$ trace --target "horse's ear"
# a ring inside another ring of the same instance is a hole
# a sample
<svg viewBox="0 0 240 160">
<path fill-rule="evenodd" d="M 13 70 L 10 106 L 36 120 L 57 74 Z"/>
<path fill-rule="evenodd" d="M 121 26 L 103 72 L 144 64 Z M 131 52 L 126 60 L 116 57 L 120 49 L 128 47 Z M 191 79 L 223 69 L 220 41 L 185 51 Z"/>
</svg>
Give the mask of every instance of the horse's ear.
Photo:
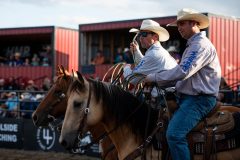
<svg viewBox="0 0 240 160">
<path fill-rule="evenodd" d="M 57 71 L 57 75 L 58 75 L 62 74 L 62 70 L 60 66 L 58 64 Z"/>
<path fill-rule="evenodd" d="M 80 82 L 84 84 L 84 79 L 80 72 L 76 71 L 77 73 L 78 78 Z"/>
<path fill-rule="evenodd" d="M 62 72 L 64 75 L 64 77 L 67 77 L 67 75 L 66 75 L 64 67 L 61 65 Z"/>
</svg>

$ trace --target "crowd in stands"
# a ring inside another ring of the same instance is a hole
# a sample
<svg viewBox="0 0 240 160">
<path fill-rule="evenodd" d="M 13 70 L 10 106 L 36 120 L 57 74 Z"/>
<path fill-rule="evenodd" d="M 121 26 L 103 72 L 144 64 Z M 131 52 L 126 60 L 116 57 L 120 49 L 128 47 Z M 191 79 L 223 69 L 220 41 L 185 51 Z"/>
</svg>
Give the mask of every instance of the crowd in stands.
<svg viewBox="0 0 240 160">
<path fill-rule="evenodd" d="M 1 66 L 49 66 L 51 65 L 51 61 L 52 57 L 51 49 L 50 45 L 45 45 L 47 46 L 43 46 L 42 50 L 41 50 L 37 53 L 27 54 L 24 52 L 15 52 L 7 53 L 6 52 L 5 57 L 0 57 L 1 60 L 0 63 Z"/>
<path fill-rule="evenodd" d="M 37 86 L 34 80 L 26 78 L 21 78 L 17 79 L 13 77 L 9 77 L 8 79 L 0 78 L 0 117 L 16 117 L 31 118 L 32 113 L 36 108 L 45 94 L 49 89 L 51 87 L 52 81 L 47 77 L 45 77 L 42 81 L 41 86 Z"/>
<path fill-rule="evenodd" d="M 114 63 L 125 62 L 130 64 L 134 63 L 132 54 L 131 53 L 129 49 L 130 48 L 124 48 L 124 50 L 121 50 L 123 49 L 119 47 L 118 49 L 117 47 L 117 51 L 115 55 L 114 62 Z"/>
<path fill-rule="evenodd" d="M 114 64 L 118 63 L 123 62 L 131 64 L 134 63 L 133 57 L 132 53 L 131 53 L 129 48 L 123 48 L 119 47 L 117 48 L 116 49 L 116 53 L 115 53 L 112 61 Z M 107 59 L 104 55 L 103 51 L 102 50 L 98 50 L 95 56 L 91 60 L 91 65 L 98 65 L 105 64 L 107 63 L 106 59 Z M 180 64 L 181 56 L 178 52 L 175 46 L 171 46 L 167 49 L 174 59 Z"/>
<path fill-rule="evenodd" d="M 124 48 L 124 51 L 122 48 L 118 47 L 115 54 L 114 55 L 112 62 L 115 64 L 116 63 L 124 62 L 132 64 L 133 62 L 133 57 L 129 49 L 130 48 Z M 104 55 L 103 51 L 102 50 L 98 50 L 95 57 L 93 57 L 91 61 L 91 65 L 98 65 L 105 64 L 107 63 L 107 59 Z"/>
</svg>

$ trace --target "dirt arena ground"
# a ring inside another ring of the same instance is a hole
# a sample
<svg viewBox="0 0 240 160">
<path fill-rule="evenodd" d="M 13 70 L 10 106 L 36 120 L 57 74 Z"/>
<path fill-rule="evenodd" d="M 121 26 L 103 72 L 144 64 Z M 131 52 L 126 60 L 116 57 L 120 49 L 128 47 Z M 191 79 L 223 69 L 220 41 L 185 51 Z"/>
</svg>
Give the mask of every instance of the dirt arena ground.
<svg viewBox="0 0 240 160">
<path fill-rule="evenodd" d="M 27 151 L 12 149 L 2 149 L 1 147 L 0 152 L 0 160 L 81 160 L 100 160 L 99 158 L 95 158 L 86 156 L 79 155 L 75 155 L 59 152 L 51 152 L 33 151 Z"/>
</svg>

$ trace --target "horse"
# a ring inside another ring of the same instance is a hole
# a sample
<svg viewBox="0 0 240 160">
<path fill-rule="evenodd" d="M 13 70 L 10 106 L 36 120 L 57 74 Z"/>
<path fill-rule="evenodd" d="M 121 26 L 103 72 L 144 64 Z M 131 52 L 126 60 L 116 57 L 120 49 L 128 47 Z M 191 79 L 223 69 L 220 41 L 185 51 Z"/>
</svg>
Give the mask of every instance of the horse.
<svg viewBox="0 0 240 160">
<path fill-rule="evenodd" d="M 50 89 L 47 94 L 38 106 L 32 115 L 32 119 L 35 126 L 47 126 L 57 119 L 58 118 L 59 118 L 65 115 L 65 114 L 67 103 L 68 97 L 67 99 L 66 93 L 71 83 L 72 82 L 70 73 L 62 67 L 58 67 L 57 76 L 57 78 L 53 85 Z M 103 141 L 102 139 L 101 142 L 100 146 L 102 150 L 101 153 L 102 158 L 108 160 L 115 160 L 117 156 L 117 155 L 116 151 L 112 148 L 114 148 L 111 141 L 108 137 L 103 137 Z M 102 124 L 100 124 L 90 128 L 90 131 L 93 137 L 94 141 L 98 140 L 105 132 L 105 131 L 101 125 Z"/>
<path fill-rule="evenodd" d="M 132 153 L 137 153 L 138 149 L 145 145 L 144 151 L 146 159 L 161 159 L 161 151 L 158 156 L 153 158 L 153 154 L 157 152 L 151 144 L 145 142 L 151 141 L 152 136 L 146 136 L 147 135 L 152 134 L 158 124 L 156 124 L 156 116 L 149 116 L 154 118 L 149 120 L 150 124 L 146 123 L 148 116 L 149 107 L 144 103 L 130 93 L 125 91 L 117 86 L 98 81 L 91 80 L 87 80 L 78 72 L 78 79 L 75 79 L 69 88 L 68 93 L 69 98 L 66 112 L 59 141 L 66 149 L 71 148 L 75 144 L 79 134 L 82 135 L 88 130 L 86 129 L 99 123 L 102 123 L 104 127 L 116 148 L 118 153 L 119 160 L 132 159 L 128 157 L 134 156 L 133 160 L 136 156 Z M 236 148 L 229 151 L 221 151 L 215 154 L 219 160 L 238 160 L 240 156 L 240 149 Z M 199 160 L 203 159 L 203 155 L 194 155 L 194 160 Z M 147 137 L 147 141 L 143 139 Z"/>
<path fill-rule="evenodd" d="M 78 134 L 83 135 L 87 132 L 87 128 L 94 126 L 99 123 L 102 123 L 118 152 L 118 157 L 120 160 L 127 156 L 133 149 L 137 148 L 139 143 L 142 142 L 145 136 L 145 133 L 146 128 L 149 128 L 146 134 L 147 135 L 152 131 L 155 125 L 154 123 L 147 124 L 145 119 L 148 113 L 149 106 L 147 107 L 146 103 L 141 103 L 135 96 L 130 93 L 125 91 L 118 86 L 102 82 L 89 79 L 89 80 L 82 79 L 81 82 L 77 80 L 73 82 L 69 88 L 71 93 L 68 100 L 68 105 L 63 123 L 62 130 L 59 142 L 67 149 L 72 148 L 75 144 L 78 138 Z M 154 112 L 151 112 L 151 118 L 156 120 L 158 113 Z M 83 116 L 89 108 L 89 112 L 86 118 Z M 87 125 L 80 125 L 80 123 L 87 121 Z M 152 148 L 148 148 L 147 155 L 148 156 L 150 152 Z M 72 128 L 74 130 L 70 132 L 65 132 Z M 72 97 L 78 98 L 72 102 Z M 75 92 L 72 91 L 76 91 L 79 93 L 72 96 Z M 68 121 L 68 117 L 69 118 L 74 121 Z M 70 110 L 73 106 L 75 110 Z M 88 106 L 85 111 L 83 108 Z M 150 120 L 151 123 L 154 120 Z"/>
</svg>

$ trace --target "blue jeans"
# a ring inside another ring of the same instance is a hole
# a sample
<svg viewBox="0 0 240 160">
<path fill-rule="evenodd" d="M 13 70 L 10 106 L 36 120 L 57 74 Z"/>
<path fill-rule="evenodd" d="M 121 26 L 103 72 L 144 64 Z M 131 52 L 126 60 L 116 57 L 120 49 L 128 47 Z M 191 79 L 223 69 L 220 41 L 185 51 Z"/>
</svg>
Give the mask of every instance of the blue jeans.
<svg viewBox="0 0 240 160">
<path fill-rule="evenodd" d="M 190 160 L 190 151 L 188 146 L 187 135 L 209 112 L 213 109 L 216 103 L 216 97 L 204 95 L 197 96 L 183 95 L 179 100 L 179 108 L 174 114 L 172 118 L 169 123 L 166 135 L 171 154 L 173 160 Z"/>
</svg>

